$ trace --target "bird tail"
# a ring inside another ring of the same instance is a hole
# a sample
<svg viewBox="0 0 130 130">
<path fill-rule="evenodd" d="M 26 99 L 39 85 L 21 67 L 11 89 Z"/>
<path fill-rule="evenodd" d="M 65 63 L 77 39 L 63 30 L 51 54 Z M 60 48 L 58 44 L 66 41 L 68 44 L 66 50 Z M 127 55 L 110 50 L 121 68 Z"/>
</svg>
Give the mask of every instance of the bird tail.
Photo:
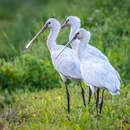
<svg viewBox="0 0 130 130">
<path fill-rule="evenodd" d="M 120 90 L 120 82 L 121 84 L 120 79 L 117 79 L 115 83 L 115 87 L 116 87 L 119 92 Z M 117 78 L 118 78 L 118 77 L 117 76 Z"/>
<path fill-rule="evenodd" d="M 110 91 L 111 95 L 120 95 L 120 91 L 114 92 Z"/>
<path fill-rule="evenodd" d="M 120 76 L 118 72 L 116 70 L 116 74 L 121 84 L 122 81 Z"/>
<path fill-rule="evenodd" d="M 113 88 L 114 89 L 109 90 L 112 95 L 120 95 L 120 81 L 118 77 L 117 78 L 115 81 L 115 84 Z"/>
</svg>

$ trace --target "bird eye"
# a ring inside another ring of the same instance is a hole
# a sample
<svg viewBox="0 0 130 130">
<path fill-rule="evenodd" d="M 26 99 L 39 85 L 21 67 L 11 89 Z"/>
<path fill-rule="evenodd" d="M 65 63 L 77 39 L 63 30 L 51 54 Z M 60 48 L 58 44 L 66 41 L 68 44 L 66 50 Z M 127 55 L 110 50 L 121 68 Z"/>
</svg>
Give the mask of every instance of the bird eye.
<svg viewBox="0 0 130 130">
<path fill-rule="evenodd" d="M 51 24 L 51 22 L 48 22 L 48 24 Z"/>
<path fill-rule="evenodd" d="M 79 35 L 79 32 L 77 32 L 77 35 Z"/>
<path fill-rule="evenodd" d="M 68 18 L 66 21 L 66 25 L 69 21 L 69 20 Z"/>
</svg>

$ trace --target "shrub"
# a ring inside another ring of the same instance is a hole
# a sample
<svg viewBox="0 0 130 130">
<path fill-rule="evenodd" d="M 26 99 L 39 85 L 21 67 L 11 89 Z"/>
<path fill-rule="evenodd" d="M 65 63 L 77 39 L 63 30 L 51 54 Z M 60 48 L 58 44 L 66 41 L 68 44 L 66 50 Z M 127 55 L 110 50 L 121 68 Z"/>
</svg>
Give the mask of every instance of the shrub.
<svg viewBox="0 0 130 130">
<path fill-rule="evenodd" d="M 7 62 L 3 59 L 0 60 L 0 68 L 1 66 L 0 73 L 0 81 L 2 88 L 3 89 L 7 88 L 8 89 L 20 88 L 24 88 L 24 86 L 32 86 L 32 90 L 36 88 L 39 89 L 44 88 L 42 89 L 47 89 L 57 87 L 61 86 L 60 85 L 60 79 L 57 72 L 55 70 L 52 65 L 50 61 L 48 60 L 37 59 L 37 58 L 29 54 L 23 54 L 22 56 L 18 57 L 13 61 Z"/>
</svg>

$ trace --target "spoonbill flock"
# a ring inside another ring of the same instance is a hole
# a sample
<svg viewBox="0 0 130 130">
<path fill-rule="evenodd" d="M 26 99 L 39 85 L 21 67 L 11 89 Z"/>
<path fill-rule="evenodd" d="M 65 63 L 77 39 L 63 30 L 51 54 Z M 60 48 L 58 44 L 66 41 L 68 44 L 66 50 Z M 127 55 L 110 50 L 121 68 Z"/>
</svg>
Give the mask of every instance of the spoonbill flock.
<svg viewBox="0 0 130 130">
<path fill-rule="evenodd" d="M 86 106 L 85 97 L 85 93 L 81 83 L 82 80 L 89 88 L 89 103 L 91 99 L 91 94 L 94 93 L 96 102 L 96 107 L 98 111 L 99 93 L 100 87 L 102 90 L 102 97 L 100 107 L 100 114 L 102 110 L 103 100 L 103 95 L 106 88 L 109 91 L 111 95 L 119 95 L 120 93 L 120 85 L 121 81 L 119 73 L 116 71 L 110 63 L 108 59 L 100 50 L 93 46 L 89 44 L 91 34 L 90 33 L 90 32 L 82 28 L 80 28 L 81 23 L 79 18 L 75 16 L 69 16 L 65 21 L 63 25 L 61 26 L 60 22 L 54 18 L 50 18 L 46 21 L 44 26 L 42 28 L 39 33 L 37 33 L 31 41 L 26 45 L 26 49 L 30 47 L 31 45 L 39 35 L 43 33 L 46 29 L 50 29 L 50 33 L 47 40 L 47 46 L 49 50 L 54 68 L 57 70 L 61 77 L 65 85 L 68 105 L 68 114 L 70 111 L 70 99 L 67 82 L 67 79 L 76 80 L 79 82 L 84 105 Z M 56 43 L 56 40 L 61 29 L 69 25 L 71 29 L 69 37 L 69 42 L 64 46 L 65 45 L 60 45 Z M 95 90 L 97 87 L 97 97 L 95 94 Z M 72 49 L 68 47 L 69 43 L 71 45 Z"/>
</svg>

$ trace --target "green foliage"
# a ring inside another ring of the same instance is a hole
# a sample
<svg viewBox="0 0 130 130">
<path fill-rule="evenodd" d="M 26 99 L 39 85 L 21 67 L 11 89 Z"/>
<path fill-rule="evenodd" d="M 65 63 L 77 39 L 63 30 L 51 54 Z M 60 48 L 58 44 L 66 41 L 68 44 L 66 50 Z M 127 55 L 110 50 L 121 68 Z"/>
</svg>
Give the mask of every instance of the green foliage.
<svg viewBox="0 0 130 130">
<path fill-rule="evenodd" d="M 57 87 L 60 86 L 59 77 L 55 70 L 54 69 L 51 63 L 51 61 L 46 60 L 38 59 L 33 56 L 29 54 L 25 54 L 21 56 L 12 61 L 5 62 L 4 58 L 3 61 L 1 58 L 0 63 L 1 68 L 0 71 L 0 80 L 1 88 L 4 89 L 8 89 L 13 90 L 16 88 L 25 88 L 26 85 L 31 86 L 31 88 L 28 88 L 32 90 L 43 88 L 46 89 Z"/>
<path fill-rule="evenodd" d="M 3 108 L 5 109 L 0 110 L 0 117 L 6 129 L 12 128 L 13 129 L 36 129 L 34 130 L 43 129 L 52 129 L 57 130 L 62 128 L 63 130 L 70 129 L 82 130 L 87 129 L 101 130 L 108 129 L 106 130 L 117 129 L 128 129 L 130 128 L 129 121 L 130 121 L 129 116 L 130 113 L 129 108 L 130 93 L 129 95 L 128 91 L 130 91 L 130 86 L 127 85 L 125 88 L 122 83 L 121 90 L 121 95 L 119 96 L 112 96 L 107 92 L 109 91 L 105 91 L 104 100 L 104 104 L 102 114 L 97 114 L 94 97 L 93 95 L 90 104 L 86 106 L 88 107 L 84 107 L 83 104 L 80 87 L 78 86 L 72 87 L 74 88 L 69 88 L 70 96 L 71 112 L 69 115 L 67 112 L 67 102 L 65 90 L 65 87 L 48 90 L 49 91 L 31 92 L 31 93 L 27 91 L 23 93 L 23 92 L 19 91 L 13 95 L 10 99 L 13 103 L 11 105 L 7 105 Z M 88 97 L 87 94 L 89 93 L 85 93 L 86 102 L 88 101 Z M 7 97 L 9 96 L 8 94 Z"/>
</svg>

